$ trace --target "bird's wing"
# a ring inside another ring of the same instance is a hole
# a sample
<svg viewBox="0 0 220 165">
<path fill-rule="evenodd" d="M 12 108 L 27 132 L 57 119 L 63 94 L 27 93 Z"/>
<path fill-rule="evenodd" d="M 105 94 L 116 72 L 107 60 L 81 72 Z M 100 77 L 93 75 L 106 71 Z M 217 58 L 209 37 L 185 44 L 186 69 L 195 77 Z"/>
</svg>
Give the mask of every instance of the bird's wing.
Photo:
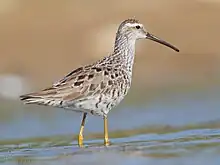
<svg viewBox="0 0 220 165">
<path fill-rule="evenodd" d="M 80 99 L 85 99 L 92 95 L 96 95 L 105 90 L 109 93 L 109 87 L 113 85 L 114 85 L 114 81 L 109 78 L 111 72 L 113 68 L 107 68 L 100 66 L 95 66 L 93 67 L 89 66 L 87 67 L 82 67 L 74 70 L 59 81 L 55 83 L 50 87 L 38 92 L 25 95 L 21 96 L 21 100 L 23 100 L 27 103 L 33 103 L 47 105 L 52 105 L 57 106 L 62 104 L 66 102 L 72 102 L 76 101 Z"/>
</svg>

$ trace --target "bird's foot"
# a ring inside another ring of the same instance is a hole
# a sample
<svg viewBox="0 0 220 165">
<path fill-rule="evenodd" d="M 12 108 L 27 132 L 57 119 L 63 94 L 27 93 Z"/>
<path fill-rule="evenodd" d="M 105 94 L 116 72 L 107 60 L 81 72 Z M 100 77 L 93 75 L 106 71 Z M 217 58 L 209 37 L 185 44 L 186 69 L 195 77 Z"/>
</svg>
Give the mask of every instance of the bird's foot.
<svg viewBox="0 0 220 165">
<path fill-rule="evenodd" d="M 83 136 L 84 135 L 80 134 L 78 136 L 78 145 L 81 149 L 82 148 L 84 147 L 83 142 Z"/>
</svg>

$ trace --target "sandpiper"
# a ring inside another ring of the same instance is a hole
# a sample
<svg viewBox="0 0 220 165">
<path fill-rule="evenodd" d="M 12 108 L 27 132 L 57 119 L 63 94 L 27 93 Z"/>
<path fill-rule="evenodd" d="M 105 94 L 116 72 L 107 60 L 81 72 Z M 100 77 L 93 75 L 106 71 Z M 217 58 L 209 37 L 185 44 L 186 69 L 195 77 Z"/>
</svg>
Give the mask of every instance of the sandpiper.
<svg viewBox="0 0 220 165">
<path fill-rule="evenodd" d="M 64 78 L 55 83 L 50 87 L 40 91 L 20 96 L 21 100 L 28 104 L 34 104 L 54 106 L 74 111 L 82 112 L 83 114 L 81 125 L 78 137 L 78 145 L 83 148 L 83 132 L 87 114 L 102 116 L 104 120 L 104 145 L 107 146 L 110 144 L 108 134 L 107 116 L 110 110 L 119 104 L 128 92 L 131 86 L 132 76 L 132 70 L 135 52 L 135 42 L 139 39 L 149 39 L 169 47 L 178 52 L 180 51 L 176 47 L 146 31 L 143 25 L 137 19 L 127 19 L 122 22 L 119 27 L 116 36 L 113 53 L 106 57 L 92 64 L 80 67 L 67 74 Z"/>
</svg>

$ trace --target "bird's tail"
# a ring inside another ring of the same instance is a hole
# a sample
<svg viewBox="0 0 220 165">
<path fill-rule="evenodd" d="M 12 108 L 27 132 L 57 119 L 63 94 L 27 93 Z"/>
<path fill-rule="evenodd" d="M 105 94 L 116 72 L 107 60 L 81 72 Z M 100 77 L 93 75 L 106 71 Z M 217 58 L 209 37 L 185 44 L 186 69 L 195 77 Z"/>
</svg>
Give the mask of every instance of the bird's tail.
<svg viewBox="0 0 220 165">
<path fill-rule="evenodd" d="M 44 101 L 45 99 L 43 97 L 32 94 L 24 94 L 26 95 L 21 95 L 20 98 L 20 100 L 24 101 L 25 104 L 44 104 L 42 103 L 46 101 Z"/>
<path fill-rule="evenodd" d="M 41 92 L 31 93 L 23 95 L 20 96 L 20 100 L 21 100 L 26 104 L 32 104 L 47 105 L 58 106 L 62 104 L 61 100 L 56 98 L 57 97 L 53 97 L 53 94 L 56 94 L 56 91 L 51 89 L 52 90 L 48 89 L 47 90 L 39 91 Z"/>
</svg>

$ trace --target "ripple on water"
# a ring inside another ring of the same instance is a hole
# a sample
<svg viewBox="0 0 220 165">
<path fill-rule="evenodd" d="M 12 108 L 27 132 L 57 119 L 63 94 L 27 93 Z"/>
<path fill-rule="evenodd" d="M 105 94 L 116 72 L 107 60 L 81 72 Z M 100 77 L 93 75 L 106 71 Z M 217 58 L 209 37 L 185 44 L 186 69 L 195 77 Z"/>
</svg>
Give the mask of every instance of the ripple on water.
<svg viewBox="0 0 220 165">
<path fill-rule="evenodd" d="M 58 162 L 68 161 L 72 162 L 89 162 L 89 159 L 81 159 L 87 157 L 91 157 L 90 161 L 96 162 L 98 157 L 102 160 L 117 157 L 117 160 L 122 162 L 126 165 L 127 161 L 123 161 L 125 157 L 133 160 L 135 158 L 140 163 L 145 161 L 162 159 L 163 158 L 168 158 L 173 160 L 180 159 L 189 159 L 192 155 L 196 155 L 198 158 L 197 160 L 204 158 L 204 155 L 217 155 L 220 153 L 220 129 L 190 129 L 192 130 L 187 130 L 156 134 L 157 133 L 137 134 L 129 137 L 113 138 L 111 147 L 102 147 L 103 139 L 95 139 L 90 141 L 86 141 L 86 147 L 82 149 L 79 149 L 75 141 L 68 141 L 63 140 L 55 142 L 51 141 L 44 141 L 38 142 L 36 141 L 14 145 L 15 144 L 3 144 L 0 148 L 0 161 L 13 164 L 13 162 L 34 162 L 38 164 L 48 160 L 51 163 L 59 164 Z M 213 160 L 220 162 L 218 155 Z M 77 161 L 73 158 L 80 157 Z"/>
</svg>

